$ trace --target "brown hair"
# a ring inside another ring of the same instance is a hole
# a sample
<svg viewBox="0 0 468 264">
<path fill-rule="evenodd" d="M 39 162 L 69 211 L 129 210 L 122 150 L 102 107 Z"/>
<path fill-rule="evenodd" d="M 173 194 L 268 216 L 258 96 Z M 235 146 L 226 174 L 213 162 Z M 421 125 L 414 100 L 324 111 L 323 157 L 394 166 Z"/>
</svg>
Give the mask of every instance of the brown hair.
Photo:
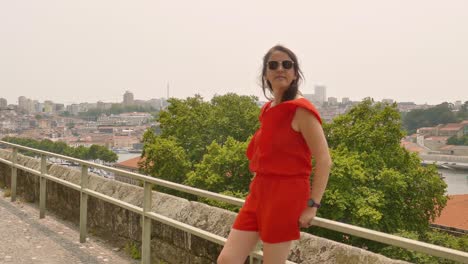
<svg viewBox="0 0 468 264">
<path fill-rule="evenodd" d="M 263 92 L 266 98 L 272 99 L 266 95 L 266 89 L 268 89 L 271 95 L 273 92 L 271 84 L 265 77 L 267 69 L 267 65 L 271 55 L 275 51 L 280 51 L 286 53 L 291 59 L 294 63 L 293 64 L 294 70 L 297 77 L 290 85 L 283 95 L 281 102 L 295 99 L 295 98 L 299 92 L 299 85 L 302 81 L 304 79 L 302 71 L 300 69 L 297 57 L 291 50 L 281 45 L 276 45 L 269 50 L 263 57 L 263 64 L 261 76 L 261 83 Z"/>
</svg>

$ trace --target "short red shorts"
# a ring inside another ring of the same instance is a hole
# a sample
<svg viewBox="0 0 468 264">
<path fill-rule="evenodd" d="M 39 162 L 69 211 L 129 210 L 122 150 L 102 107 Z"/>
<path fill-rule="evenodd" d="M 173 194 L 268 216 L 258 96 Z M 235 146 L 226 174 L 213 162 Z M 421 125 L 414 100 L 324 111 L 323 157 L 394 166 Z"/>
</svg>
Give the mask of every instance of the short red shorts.
<svg viewBox="0 0 468 264">
<path fill-rule="evenodd" d="M 257 174 L 250 186 L 250 192 L 233 225 L 234 229 L 246 231 L 258 231 L 262 241 L 268 243 L 279 243 L 299 239 L 300 235 L 299 224 L 299 218 L 302 212 L 307 206 L 307 201 L 310 196 L 310 185 L 308 176 L 289 176 L 263 175 Z"/>
</svg>

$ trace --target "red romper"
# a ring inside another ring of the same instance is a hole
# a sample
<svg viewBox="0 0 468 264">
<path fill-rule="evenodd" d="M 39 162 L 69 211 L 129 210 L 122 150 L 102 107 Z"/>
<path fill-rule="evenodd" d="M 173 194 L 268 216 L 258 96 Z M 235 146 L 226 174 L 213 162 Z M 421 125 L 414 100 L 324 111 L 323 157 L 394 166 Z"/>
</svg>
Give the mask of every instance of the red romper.
<svg viewBox="0 0 468 264">
<path fill-rule="evenodd" d="M 310 197 L 310 188 L 309 177 L 312 169 L 311 160 L 311 153 L 301 133 L 293 130 L 291 126 L 297 107 L 308 109 L 321 123 L 320 115 L 314 106 L 305 98 L 301 98 L 280 103 L 274 107 L 270 108 L 271 102 L 266 103 L 262 108 L 259 118 L 261 125 L 252 138 L 247 149 L 247 156 L 250 162 L 249 167 L 252 172 L 257 172 L 249 188 L 250 192 L 234 223 L 233 229 L 258 232 L 262 241 L 268 243 L 276 243 L 299 239 L 300 235 L 299 224 L 299 218 L 302 212 L 307 206 L 307 201 Z"/>
</svg>

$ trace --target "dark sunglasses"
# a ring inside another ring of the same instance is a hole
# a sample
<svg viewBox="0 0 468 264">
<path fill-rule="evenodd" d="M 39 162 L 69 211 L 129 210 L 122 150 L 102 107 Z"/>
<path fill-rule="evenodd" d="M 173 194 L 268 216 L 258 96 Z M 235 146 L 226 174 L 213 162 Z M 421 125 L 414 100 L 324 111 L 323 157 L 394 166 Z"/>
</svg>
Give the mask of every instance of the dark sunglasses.
<svg viewBox="0 0 468 264">
<path fill-rule="evenodd" d="M 288 70 L 292 68 L 294 64 L 294 62 L 290 60 L 285 60 L 283 61 L 269 61 L 267 62 L 268 66 L 268 69 L 273 70 L 274 70 L 278 69 L 280 62 L 281 64 L 283 69 L 284 69 Z"/>
</svg>

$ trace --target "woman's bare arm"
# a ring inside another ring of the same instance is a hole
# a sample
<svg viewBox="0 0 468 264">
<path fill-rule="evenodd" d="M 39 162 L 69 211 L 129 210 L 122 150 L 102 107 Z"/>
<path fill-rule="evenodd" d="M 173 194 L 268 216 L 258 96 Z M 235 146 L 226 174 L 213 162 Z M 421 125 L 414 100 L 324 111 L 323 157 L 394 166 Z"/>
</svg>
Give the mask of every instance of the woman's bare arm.
<svg viewBox="0 0 468 264">
<path fill-rule="evenodd" d="M 311 187 L 311 197 L 315 202 L 320 203 L 327 184 L 330 170 L 332 163 L 327 142 L 321 124 L 313 114 L 304 108 L 298 108 L 296 112 L 295 118 L 297 122 L 299 130 L 306 142 L 316 162 L 315 165 L 315 172 Z"/>
</svg>

